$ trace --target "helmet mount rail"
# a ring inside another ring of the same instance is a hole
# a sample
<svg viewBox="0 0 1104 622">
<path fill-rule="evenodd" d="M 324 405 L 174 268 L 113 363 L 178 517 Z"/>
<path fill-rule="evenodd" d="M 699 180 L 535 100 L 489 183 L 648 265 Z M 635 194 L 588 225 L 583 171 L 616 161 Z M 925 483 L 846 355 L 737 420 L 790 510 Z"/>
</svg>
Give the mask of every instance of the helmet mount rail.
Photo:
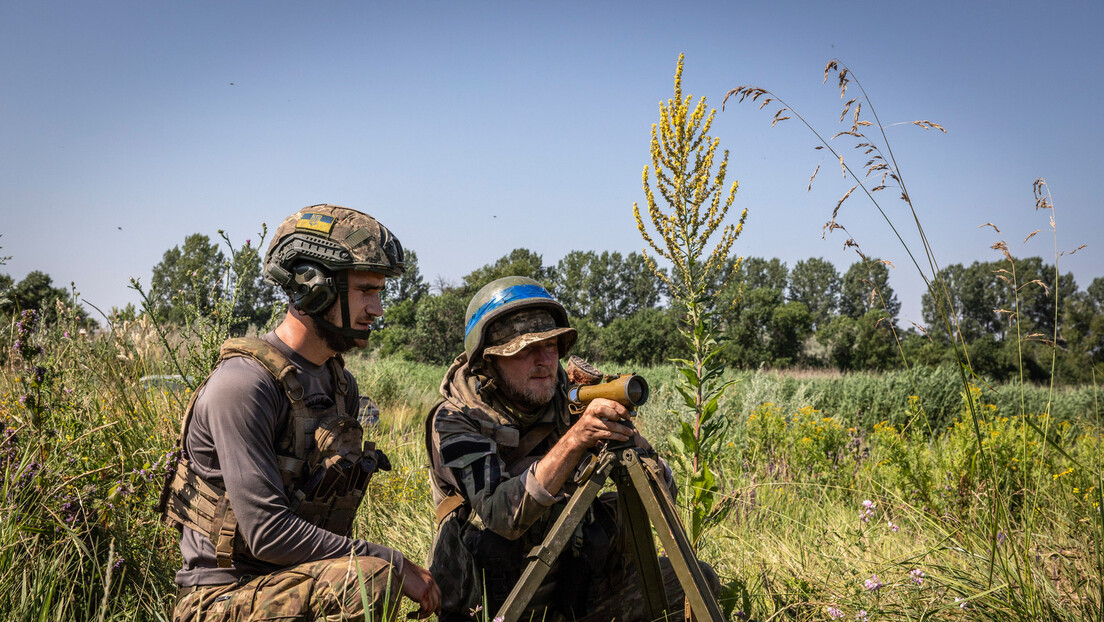
<svg viewBox="0 0 1104 622">
<path fill-rule="evenodd" d="M 404 254 L 401 243 L 394 234 L 370 215 L 345 207 L 327 204 L 307 206 L 286 218 L 277 229 L 265 259 L 265 276 L 280 287 L 289 297 L 292 307 L 310 317 L 321 327 L 348 338 L 367 339 L 372 331 L 353 328 L 348 298 L 349 271 L 375 272 L 387 277 L 399 277 L 405 270 Z M 335 304 L 340 304 L 342 326 L 337 326 L 323 315 Z"/>
</svg>

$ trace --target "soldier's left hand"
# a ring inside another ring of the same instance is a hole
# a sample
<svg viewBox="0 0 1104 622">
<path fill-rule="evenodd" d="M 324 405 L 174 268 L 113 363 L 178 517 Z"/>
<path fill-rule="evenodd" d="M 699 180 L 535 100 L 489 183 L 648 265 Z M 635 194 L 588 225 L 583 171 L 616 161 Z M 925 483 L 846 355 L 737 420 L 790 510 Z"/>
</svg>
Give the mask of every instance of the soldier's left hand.
<svg viewBox="0 0 1104 622">
<path fill-rule="evenodd" d="M 413 616 L 417 618 L 426 618 L 435 613 L 440 608 L 441 598 L 441 592 L 428 570 L 407 559 L 404 563 L 402 574 L 402 588 L 404 595 L 414 601 L 419 603 L 420 608 Z"/>
<path fill-rule="evenodd" d="M 599 441 L 624 441 L 629 439 L 635 431 L 631 428 L 619 422 L 628 416 L 628 410 L 618 402 L 603 398 L 597 398 L 589 403 L 583 414 L 569 430 L 569 434 L 585 449 L 593 448 Z"/>
</svg>

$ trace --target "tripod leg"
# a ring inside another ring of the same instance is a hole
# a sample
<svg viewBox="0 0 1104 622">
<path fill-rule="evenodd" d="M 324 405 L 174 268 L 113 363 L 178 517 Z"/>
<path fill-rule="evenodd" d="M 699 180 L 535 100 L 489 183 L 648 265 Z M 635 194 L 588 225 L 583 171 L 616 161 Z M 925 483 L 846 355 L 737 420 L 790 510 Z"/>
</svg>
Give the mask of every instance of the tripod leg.
<svg viewBox="0 0 1104 622">
<path fill-rule="evenodd" d="M 638 572 L 641 592 L 644 600 L 645 610 L 650 620 L 662 620 L 669 608 L 663 577 L 659 564 L 650 522 L 639 493 L 630 476 L 624 469 L 617 469 L 615 473 L 618 495 L 619 516 L 622 522 L 622 533 L 633 554 Z"/>
<path fill-rule="evenodd" d="M 495 619 L 504 622 L 516 622 L 524 612 L 533 595 L 543 582 L 556 559 L 573 536 L 576 528 L 601 490 L 613 465 L 612 454 L 601 462 L 583 486 L 574 493 L 564 510 L 557 519 L 540 545 L 533 548 L 528 557 L 530 561 L 504 603 L 497 613 Z"/>
<path fill-rule="evenodd" d="M 628 472 L 663 546 L 667 553 L 694 615 L 699 619 L 707 619 L 713 622 L 723 622 L 723 613 L 712 594 L 676 512 L 667 495 L 659 489 L 660 485 L 642 465 L 638 454 L 632 450 L 621 453 L 621 462 Z"/>
</svg>

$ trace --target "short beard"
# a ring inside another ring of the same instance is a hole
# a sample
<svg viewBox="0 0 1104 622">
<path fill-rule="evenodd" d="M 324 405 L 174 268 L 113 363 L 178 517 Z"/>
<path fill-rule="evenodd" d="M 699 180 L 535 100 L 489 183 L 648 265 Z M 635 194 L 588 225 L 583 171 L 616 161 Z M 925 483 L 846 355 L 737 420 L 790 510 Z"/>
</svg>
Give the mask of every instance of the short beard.
<svg viewBox="0 0 1104 622">
<path fill-rule="evenodd" d="M 337 353 L 342 354 L 351 350 L 357 345 L 354 338 L 345 336 L 315 322 L 316 334 L 322 339 L 327 347 Z"/>
<path fill-rule="evenodd" d="M 531 412 L 548 405 L 556 394 L 557 383 L 553 382 L 547 391 L 541 392 L 531 388 L 525 383 L 519 386 L 510 381 L 501 374 L 496 373 L 508 398 L 523 410 Z"/>
<path fill-rule="evenodd" d="M 315 327 L 316 335 L 322 339 L 327 347 L 337 353 L 342 354 L 349 351 L 357 346 L 354 338 L 343 335 L 324 325 L 319 322 L 313 322 Z M 331 319 L 329 315 L 338 315 L 341 303 L 338 299 L 325 311 L 321 314 L 322 318 L 328 321 L 332 324 L 338 324 L 333 320 L 337 317 Z"/>
</svg>

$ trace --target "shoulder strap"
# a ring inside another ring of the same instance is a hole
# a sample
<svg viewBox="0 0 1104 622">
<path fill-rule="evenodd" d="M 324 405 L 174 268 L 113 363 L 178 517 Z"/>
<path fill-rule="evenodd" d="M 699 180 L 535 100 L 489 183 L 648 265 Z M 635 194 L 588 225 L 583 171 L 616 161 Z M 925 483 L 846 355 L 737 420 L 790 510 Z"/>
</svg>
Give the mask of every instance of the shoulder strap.
<svg viewBox="0 0 1104 622">
<path fill-rule="evenodd" d="M 311 416 L 304 401 L 305 391 L 297 376 L 297 367 L 278 349 L 262 339 L 247 337 L 229 338 L 223 345 L 220 352 L 220 361 L 237 356 L 248 357 L 261 364 L 273 377 L 285 392 L 290 402 L 289 420 L 279 441 L 281 446 L 289 449 L 294 448 L 297 456 L 306 450 L 295 446 L 296 421 Z M 340 378 L 339 389 L 345 385 L 343 373 L 338 370 Z"/>
<path fill-rule="evenodd" d="M 277 380 L 282 382 L 287 375 L 294 372 L 296 368 L 284 354 L 278 349 L 262 339 L 250 337 L 238 337 L 228 339 L 220 348 L 220 361 L 237 356 L 245 356 L 251 358 L 259 363 Z"/>
<path fill-rule="evenodd" d="M 437 496 L 443 496 L 444 492 L 437 483 L 436 478 L 439 467 L 435 458 L 433 443 L 434 423 L 436 414 L 446 400 L 440 399 L 430 409 L 425 419 L 424 430 L 424 445 L 429 463 L 430 481 L 431 487 Z M 451 514 L 467 504 L 467 500 L 458 492 L 452 492 L 441 500 L 435 508 L 436 520 L 436 527 L 440 527 L 441 523 Z"/>
<path fill-rule="evenodd" d="M 335 391 L 335 402 L 341 405 L 344 411 L 344 399 L 348 393 L 349 386 L 344 371 L 344 358 L 339 354 L 337 354 L 327 361 L 327 365 L 330 370 L 333 380 Z M 348 413 L 355 417 L 357 413 Z"/>
</svg>

